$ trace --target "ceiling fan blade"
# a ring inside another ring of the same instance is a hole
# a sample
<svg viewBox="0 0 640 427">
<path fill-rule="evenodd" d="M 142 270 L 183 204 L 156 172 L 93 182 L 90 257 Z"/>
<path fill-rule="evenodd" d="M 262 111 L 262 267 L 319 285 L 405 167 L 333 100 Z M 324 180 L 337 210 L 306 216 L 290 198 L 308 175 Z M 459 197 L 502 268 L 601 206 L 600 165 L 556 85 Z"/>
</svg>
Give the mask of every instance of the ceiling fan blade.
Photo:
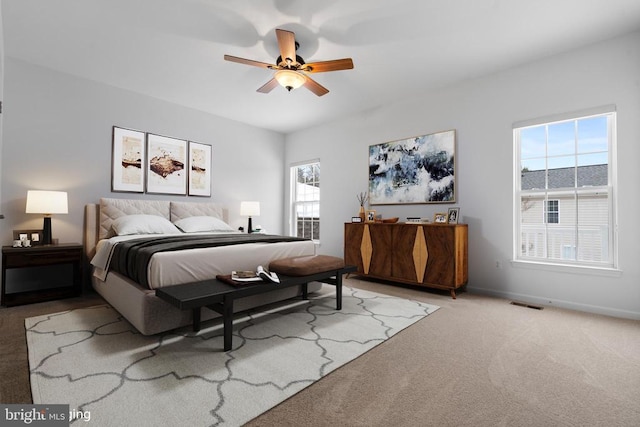
<svg viewBox="0 0 640 427">
<path fill-rule="evenodd" d="M 312 92 L 318 96 L 322 96 L 329 92 L 329 90 L 307 76 L 305 76 L 305 80 L 304 87 L 305 87 Z"/>
<path fill-rule="evenodd" d="M 229 55 L 224 55 L 224 59 L 228 61 L 233 62 L 264 68 L 273 69 L 278 69 L 278 66 L 271 64 L 266 63 L 247 59 Z"/>
<path fill-rule="evenodd" d="M 258 89 L 257 88 L 257 92 L 264 93 L 268 93 L 273 90 L 277 85 L 278 87 L 278 81 L 274 78 L 270 80 Z"/>
<path fill-rule="evenodd" d="M 296 57 L 295 34 L 292 32 L 280 29 L 276 29 L 277 40 L 281 56 L 283 63 L 290 59 L 292 63 L 296 63 Z"/>
<path fill-rule="evenodd" d="M 320 72 L 338 71 L 340 70 L 353 69 L 354 67 L 353 62 L 351 58 L 342 59 L 310 63 L 305 64 L 301 69 L 307 72 L 313 73 Z"/>
</svg>

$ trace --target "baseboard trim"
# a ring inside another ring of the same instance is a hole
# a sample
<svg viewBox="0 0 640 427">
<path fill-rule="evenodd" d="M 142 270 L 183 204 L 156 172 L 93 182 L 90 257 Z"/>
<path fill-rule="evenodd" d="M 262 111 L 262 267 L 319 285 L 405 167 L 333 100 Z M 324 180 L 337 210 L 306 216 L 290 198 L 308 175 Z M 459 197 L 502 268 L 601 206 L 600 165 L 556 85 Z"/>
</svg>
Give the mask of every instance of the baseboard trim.
<svg viewBox="0 0 640 427">
<path fill-rule="evenodd" d="M 617 309 L 608 307 L 577 303 L 568 301 L 550 298 L 544 298 L 536 296 L 518 293 L 497 291 L 485 288 L 471 287 L 466 288 L 470 292 L 510 300 L 516 300 L 547 307 L 557 307 L 603 315 L 634 320 L 640 320 L 640 312 Z"/>
</svg>

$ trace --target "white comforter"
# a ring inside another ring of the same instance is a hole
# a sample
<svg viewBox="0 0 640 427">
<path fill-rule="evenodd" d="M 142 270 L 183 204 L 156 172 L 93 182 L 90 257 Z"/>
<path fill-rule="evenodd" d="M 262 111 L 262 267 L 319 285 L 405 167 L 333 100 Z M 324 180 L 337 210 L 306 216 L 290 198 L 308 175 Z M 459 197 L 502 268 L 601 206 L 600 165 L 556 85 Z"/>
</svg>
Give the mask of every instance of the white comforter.
<svg viewBox="0 0 640 427">
<path fill-rule="evenodd" d="M 272 260 L 294 256 L 311 255 L 315 254 L 315 246 L 312 241 L 297 241 L 293 242 L 267 243 L 251 243 L 229 246 L 224 246 L 157 253 L 153 255 L 148 267 L 148 281 L 151 289 L 193 281 L 210 279 L 219 274 L 228 274 L 233 270 L 255 270 L 258 265 L 267 266 Z M 91 262 L 94 278 L 104 282 L 109 274 L 108 267 L 114 247 L 120 242 L 137 238 L 150 236 L 136 235 L 130 236 L 118 236 L 99 241 L 96 247 L 96 253 Z"/>
</svg>

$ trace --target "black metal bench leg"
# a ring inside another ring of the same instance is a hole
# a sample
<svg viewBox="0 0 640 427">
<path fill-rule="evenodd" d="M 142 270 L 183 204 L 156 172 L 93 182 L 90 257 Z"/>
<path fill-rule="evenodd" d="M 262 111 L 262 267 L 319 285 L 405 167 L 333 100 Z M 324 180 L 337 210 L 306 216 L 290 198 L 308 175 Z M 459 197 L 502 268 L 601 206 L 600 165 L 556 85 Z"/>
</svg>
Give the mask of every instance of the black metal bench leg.
<svg viewBox="0 0 640 427">
<path fill-rule="evenodd" d="M 199 306 L 198 308 L 194 308 L 192 311 L 193 327 L 193 331 L 195 332 L 199 332 L 201 328 L 201 309 Z"/>
<path fill-rule="evenodd" d="M 308 283 L 305 283 L 301 285 L 302 293 L 302 299 L 304 300 L 308 300 Z"/>
<path fill-rule="evenodd" d="M 224 351 L 228 351 L 232 349 L 232 336 L 233 314 L 233 298 L 225 297 L 223 303 L 223 322 L 224 344 Z"/>
<path fill-rule="evenodd" d="M 336 291 L 336 309 L 341 311 L 342 307 L 342 274 L 339 270 L 336 275 L 336 285 L 335 283 Z"/>
</svg>

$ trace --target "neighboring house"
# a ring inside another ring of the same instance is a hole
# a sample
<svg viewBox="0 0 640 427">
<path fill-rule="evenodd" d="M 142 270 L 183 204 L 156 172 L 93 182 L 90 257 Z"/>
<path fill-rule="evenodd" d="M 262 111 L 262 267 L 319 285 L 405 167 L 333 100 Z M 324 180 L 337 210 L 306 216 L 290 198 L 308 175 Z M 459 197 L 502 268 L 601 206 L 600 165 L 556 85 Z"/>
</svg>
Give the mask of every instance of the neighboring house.
<svg viewBox="0 0 640 427">
<path fill-rule="evenodd" d="M 522 244 L 522 256 L 545 257 L 547 253 L 551 259 L 576 260 L 576 241 L 580 242 L 581 251 L 579 259 L 599 262 L 608 257 L 608 221 L 610 212 L 608 195 L 596 190 L 608 184 L 608 166 L 604 164 L 569 168 L 549 169 L 547 178 L 545 170 L 523 171 L 521 177 L 522 190 L 527 191 L 528 197 L 521 202 Z M 573 192 L 548 194 L 543 190 L 547 188 L 556 190 L 564 188 L 574 189 L 576 180 L 579 188 L 593 187 L 594 191 L 582 195 L 577 201 Z M 577 207 L 578 203 L 583 216 L 576 221 Z M 546 228 L 548 241 L 544 239 Z"/>
</svg>

